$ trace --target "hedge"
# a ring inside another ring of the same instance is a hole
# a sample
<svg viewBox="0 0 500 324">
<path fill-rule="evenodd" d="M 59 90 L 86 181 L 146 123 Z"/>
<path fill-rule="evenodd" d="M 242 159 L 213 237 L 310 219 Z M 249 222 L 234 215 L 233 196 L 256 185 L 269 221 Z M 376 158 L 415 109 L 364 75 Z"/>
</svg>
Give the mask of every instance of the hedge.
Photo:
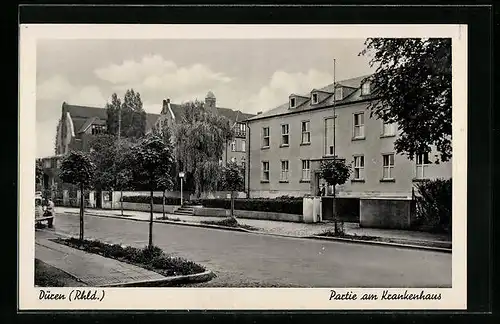
<svg viewBox="0 0 500 324">
<path fill-rule="evenodd" d="M 435 232 L 442 232 L 451 234 L 452 222 L 452 179 L 436 179 L 422 182 L 417 184 L 417 194 L 415 198 L 416 202 L 416 221 L 414 226 L 420 229 Z"/>
<path fill-rule="evenodd" d="M 269 212 L 284 213 L 302 215 L 303 213 L 303 198 L 278 198 L 274 199 L 264 198 L 254 198 L 252 199 L 235 199 L 234 204 L 234 208 L 237 210 L 243 210 L 256 211 Z M 231 199 L 199 199 L 196 203 L 208 208 L 216 208 L 231 209 Z"/>
<path fill-rule="evenodd" d="M 150 196 L 124 196 L 123 198 L 123 202 L 138 203 L 149 204 L 151 199 Z M 165 204 L 168 205 L 180 205 L 180 198 L 166 197 L 165 198 Z M 158 205 L 162 205 L 163 203 L 163 197 L 159 196 L 154 196 L 153 199 L 153 203 Z"/>
</svg>

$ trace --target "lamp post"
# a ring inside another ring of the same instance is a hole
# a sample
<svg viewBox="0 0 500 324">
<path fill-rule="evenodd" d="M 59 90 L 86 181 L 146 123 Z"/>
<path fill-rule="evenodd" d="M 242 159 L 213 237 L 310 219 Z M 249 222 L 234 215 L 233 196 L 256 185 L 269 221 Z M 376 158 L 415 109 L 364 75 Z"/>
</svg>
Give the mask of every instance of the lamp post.
<svg viewBox="0 0 500 324">
<path fill-rule="evenodd" d="M 183 205 L 183 181 L 185 174 L 184 172 L 179 172 L 179 176 L 181 181 L 181 187 L 180 196 L 181 208 Z"/>
</svg>

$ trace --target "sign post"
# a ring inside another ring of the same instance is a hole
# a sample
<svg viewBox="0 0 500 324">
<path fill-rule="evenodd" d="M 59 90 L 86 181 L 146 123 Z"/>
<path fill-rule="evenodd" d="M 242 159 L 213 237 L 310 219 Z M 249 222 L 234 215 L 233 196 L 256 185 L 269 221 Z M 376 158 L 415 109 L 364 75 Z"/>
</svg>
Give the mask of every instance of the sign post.
<svg viewBox="0 0 500 324">
<path fill-rule="evenodd" d="M 183 205 L 183 179 L 185 175 L 185 173 L 183 172 L 179 172 L 179 176 L 181 181 L 181 187 L 180 196 L 181 208 Z"/>
</svg>

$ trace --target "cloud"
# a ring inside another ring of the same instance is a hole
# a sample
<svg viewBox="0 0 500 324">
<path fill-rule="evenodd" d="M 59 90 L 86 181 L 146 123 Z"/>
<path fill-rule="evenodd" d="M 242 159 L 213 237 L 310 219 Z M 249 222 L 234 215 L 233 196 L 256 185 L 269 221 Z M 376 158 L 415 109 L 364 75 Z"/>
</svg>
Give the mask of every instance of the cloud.
<svg viewBox="0 0 500 324">
<path fill-rule="evenodd" d="M 73 85 L 65 78 L 59 75 L 55 75 L 38 84 L 36 92 L 37 96 L 37 100 L 46 100 L 73 103 L 79 105 L 98 106 L 102 107 L 105 105 L 107 98 L 103 95 L 101 90 L 96 86 L 90 85 L 79 87 Z"/>
<path fill-rule="evenodd" d="M 332 83 L 333 79 L 332 75 L 312 69 L 306 72 L 289 73 L 284 71 L 278 71 L 274 72 L 270 79 L 268 84 L 264 86 L 255 94 L 248 97 L 248 99 L 241 101 L 238 106 L 245 111 L 253 113 L 260 111 L 265 111 L 276 107 L 287 102 L 288 98 L 291 93 L 306 95 L 314 88 L 320 88 Z"/>
<path fill-rule="evenodd" d="M 162 100 L 161 96 L 166 96 L 180 100 L 184 98 L 186 93 L 196 93 L 216 87 L 221 84 L 227 84 L 233 80 L 223 73 L 212 71 L 210 67 L 202 64 L 195 64 L 188 66 L 179 66 L 173 61 L 165 60 L 161 55 L 149 55 L 143 57 L 140 61 L 127 60 L 118 65 L 114 64 L 96 69 L 94 72 L 97 77 L 112 84 L 115 91 L 123 91 L 126 89 L 133 88 L 140 92 L 143 96 L 148 96 L 149 100 Z"/>
</svg>

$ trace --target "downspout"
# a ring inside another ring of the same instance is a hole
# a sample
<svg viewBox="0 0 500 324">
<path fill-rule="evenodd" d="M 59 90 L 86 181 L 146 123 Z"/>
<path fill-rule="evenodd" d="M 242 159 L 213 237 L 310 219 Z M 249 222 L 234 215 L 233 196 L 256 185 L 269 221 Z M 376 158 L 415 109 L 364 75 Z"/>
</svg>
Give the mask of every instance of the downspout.
<svg viewBox="0 0 500 324">
<path fill-rule="evenodd" d="M 247 159 L 246 167 L 248 171 L 247 174 L 247 199 L 250 198 L 250 147 L 251 149 L 250 142 L 250 129 L 248 125 L 248 123 L 246 123 L 247 135 Z"/>
</svg>

